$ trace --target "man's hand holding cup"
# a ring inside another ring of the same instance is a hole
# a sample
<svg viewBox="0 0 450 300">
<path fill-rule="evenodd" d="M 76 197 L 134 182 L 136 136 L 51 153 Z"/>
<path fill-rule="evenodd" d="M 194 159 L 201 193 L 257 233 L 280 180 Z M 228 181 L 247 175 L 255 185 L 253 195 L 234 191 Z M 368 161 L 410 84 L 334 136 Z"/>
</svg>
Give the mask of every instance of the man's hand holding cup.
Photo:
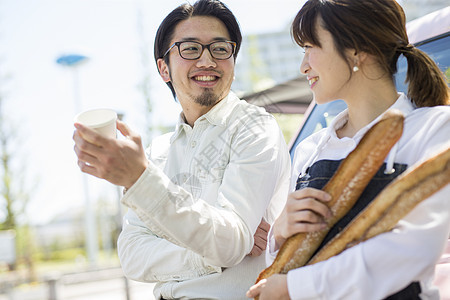
<svg viewBox="0 0 450 300">
<path fill-rule="evenodd" d="M 148 164 L 142 144 L 140 136 L 134 132 L 124 123 L 117 119 L 117 114 L 113 110 L 107 109 L 98 109 L 86 111 L 76 116 L 74 125 L 76 129 L 73 136 L 75 143 L 74 149 L 78 159 L 78 165 L 82 172 L 104 179 L 114 184 L 130 188 L 137 180 L 145 170 Z M 116 129 L 118 129 L 125 139 L 116 139 Z"/>
</svg>

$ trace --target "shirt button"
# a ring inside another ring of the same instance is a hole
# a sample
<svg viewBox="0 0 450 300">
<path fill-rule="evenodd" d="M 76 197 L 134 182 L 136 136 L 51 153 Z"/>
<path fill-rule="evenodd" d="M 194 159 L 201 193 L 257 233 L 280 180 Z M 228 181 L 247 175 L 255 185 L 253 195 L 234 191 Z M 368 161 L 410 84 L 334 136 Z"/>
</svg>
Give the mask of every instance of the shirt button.
<svg viewBox="0 0 450 300">
<path fill-rule="evenodd" d="M 194 148 L 196 145 L 196 141 L 192 141 L 191 143 L 191 147 Z"/>
</svg>

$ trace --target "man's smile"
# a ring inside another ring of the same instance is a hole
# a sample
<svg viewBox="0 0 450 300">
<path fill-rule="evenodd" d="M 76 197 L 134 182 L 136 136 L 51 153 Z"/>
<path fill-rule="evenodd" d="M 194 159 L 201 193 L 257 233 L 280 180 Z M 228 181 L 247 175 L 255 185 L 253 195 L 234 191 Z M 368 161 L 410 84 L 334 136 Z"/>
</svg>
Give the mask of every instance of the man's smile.
<svg viewBox="0 0 450 300">
<path fill-rule="evenodd" d="M 197 81 L 203 81 L 207 82 L 211 81 L 215 81 L 219 78 L 217 76 L 205 75 L 200 75 L 198 76 L 194 76 L 193 79 Z"/>
</svg>

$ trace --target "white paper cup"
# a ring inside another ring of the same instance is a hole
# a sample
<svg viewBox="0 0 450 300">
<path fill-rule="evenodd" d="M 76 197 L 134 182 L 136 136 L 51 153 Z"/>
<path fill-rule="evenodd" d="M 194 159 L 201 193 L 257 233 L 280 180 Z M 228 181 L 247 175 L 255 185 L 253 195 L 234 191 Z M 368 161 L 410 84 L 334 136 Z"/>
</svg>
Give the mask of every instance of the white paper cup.
<svg viewBox="0 0 450 300">
<path fill-rule="evenodd" d="M 93 109 L 91 110 L 85 111 L 79 114 L 75 118 L 75 122 L 80 123 L 94 130 L 100 134 L 104 136 L 112 138 L 116 138 L 116 126 L 117 114 L 114 110 L 110 109 Z"/>
</svg>

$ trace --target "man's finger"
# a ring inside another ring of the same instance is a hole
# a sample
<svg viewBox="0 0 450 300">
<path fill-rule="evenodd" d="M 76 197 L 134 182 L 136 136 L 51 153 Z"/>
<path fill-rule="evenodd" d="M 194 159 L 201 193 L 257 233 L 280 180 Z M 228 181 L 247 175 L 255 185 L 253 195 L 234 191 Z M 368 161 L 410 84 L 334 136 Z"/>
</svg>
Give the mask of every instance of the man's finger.
<svg viewBox="0 0 450 300">
<path fill-rule="evenodd" d="M 267 243 L 267 237 L 265 236 L 255 236 L 254 239 L 254 244 L 259 246 L 260 248 L 264 248 L 265 250 L 265 246 Z"/>
<path fill-rule="evenodd" d="M 267 241 L 267 233 L 260 231 L 259 233 L 258 230 L 254 236 L 255 243 L 266 243 Z"/>
<path fill-rule="evenodd" d="M 81 138 L 89 143 L 97 146 L 100 147 L 105 143 L 107 138 L 104 137 L 92 129 L 79 123 L 75 123 L 74 125 L 77 130 L 77 133 L 73 134 L 75 138 L 78 133 Z"/>
<path fill-rule="evenodd" d="M 262 220 L 260 224 L 259 223 L 258 229 L 260 229 L 264 231 L 265 232 L 269 232 L 270 228 L 270 224 L 268 223 L 263 219 Z"/>
<path fill-rule="evenodd" d="M 81 161 L 78 161 L 78 165 L 81 171 L 83 172 L 94 176 L 100 178 L 98 175 L 97 169 L 94 167 L 88 164 Z"/>
<path fill-rule="evenodd" d="M 254 246 L 250 253 L 249 254 L 250 256 L 255 257 L 260 256 L 263 252 L 264 250 L 259 247 L 260 246 L 255 245 Z"/>
<path fill-rule="evenodd" d="M 127 137 L 131 135 L 132 133 L 131 129 L 123 122 L 119 120 L 117 120 L 117 128 L 121 133 L 123 136 Z"/>
<path fill-rule="evenodd" d="M 87 152 L 80 150 L 76 144 L 74 147 L 74 150 L 78 158 L 78 160 L 91 165 L 95 165 L 98 163 L 98 159 L 95 156 L 91 155 Z"/>
<path fill-rule="evenodd" d="M 75 147 L 74 148 L 77 155 L 79 157 L 84 154 L 85 155 L 89 155 L 93 157 L 97 157 L 100 152 L 103 151 L 101 146 L 96 145 L 89 142 L 83 138 L 78 130 L 74 133 L 73 139 L 75 143 Z M 94 163 L 91 161 L 87 161 L 89 160 L 81 159 L 90 163 Z"/>
</svg>

